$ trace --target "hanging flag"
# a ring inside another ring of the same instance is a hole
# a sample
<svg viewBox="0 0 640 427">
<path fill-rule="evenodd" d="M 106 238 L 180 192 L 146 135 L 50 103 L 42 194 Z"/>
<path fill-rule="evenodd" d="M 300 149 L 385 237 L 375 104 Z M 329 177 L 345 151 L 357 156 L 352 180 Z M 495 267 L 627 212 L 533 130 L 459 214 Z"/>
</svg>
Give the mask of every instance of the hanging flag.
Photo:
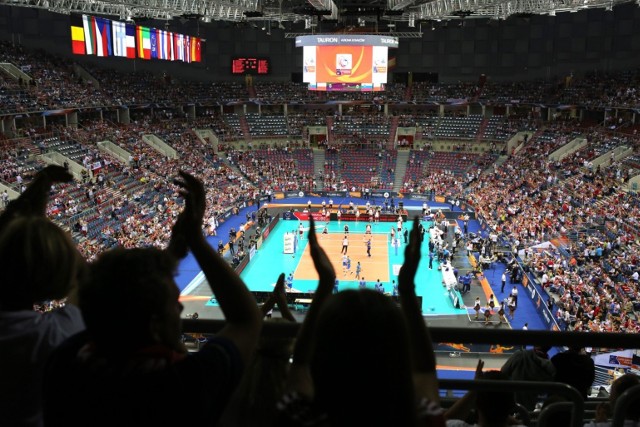
<svg viewBox="0 0 640 427">
<path fill-rule="evenodd" d="M 144 26 L 143 31 L 143 39 L 142 37 L 143 47 L 144 59 L 150 59 L 151 57 L 151 46 L 150 33 L 150 29 Z"/>
<path fill-rule="evenodd" d="M 138 57 L 142 59 L 151 59 L 151 49 L 150 30 L 148 27 L 144 27 L 138 26 L 137 31 Z"/>
<path fill-rule="evenodd" d="M 94 17 L 93 20 L 95 29 L 97 50 L 96 51 L 97 56 L 104 57 L 112 55 L 112 41 L 110 21 L 104 18 Z"/>
<path fill-rule="evenodd" d="M 113 45 L 113 55 L 119 57 L 127 57 L 126 40 L 126 28 L 125 23 L 116 21 L 112 21 Z"/>
<path fill-rule="evenodd" d="M 191 37 L 191 47 L 190 51 L 191 59 L 193 62 L 197 62 L 196 55 L 196 47 L 199 39 L 196 37 Z"/>
<path fill-rule="evenodd" d="M 87 55 L 96 55 L 96 41 L 95 43 L 96 36 L 95 31 L 95 27 L 93 23 L 93 17 L 86 15 L 82 15 L 83 23 L 85 46 Z"/>
<path fill-rule="evenodd" d="M 125 42 L 126 50 L 126 58 L 136 58 L 135 30 L 137 28 L 131 24 L 125 24 L 126 38 Z"/>
<path fill-rule="evenodd" d="M 174 62 L 175 58 L 174 44 L 173 37 L 173 33 L 167 31 L 165 35 L 166 36 L 167 54 L 167 59 Z"/>
<path fill-rule="evenodd" d="M 184 36 L 184 61 L 188 63 L 192 62 L 191 61 L 191 50 L 190 45 L 191 37 L 187 35 Z"/>
<path fill-rule="evenodd" d="M 150 58 L 154 59 L 158 59 L 159 55 L 158 54 L 158 43 L 157 30 L 153 28 L 151 29 L 150 30 Z"/>
<path fill-rule="evenodd" d="M 155 30 L 157 33 L 158 55 L 158 59 L 166 60 L 166 50 L 165 46 L 166 40 L 164 36 L 164 31 L 162 30 Z"/>
<path fill-rule="evenodd" d="M 85 40 L 82 19 L 81 15 L 74 15 L 72 14 L 70 19 L 71 27 L 72 53 L 82 55 L 86 54 Z"/>
<path fill-rule="evenodd" d="M 197 38 L 196 47 L 196 57 L 195 61 L 197 62 L 201 62 L 202 60 L 202 48 L 203 42 L 201 38 Z"/>
<path fill-rule="evenodd" d="M 175 33 L 173 34 L 174 38 L 174 60 L 179 61 L 177 60 L 181 60 L 180 51 L 181 53 L 180 42 L 180 34 Z"/>
</svg>

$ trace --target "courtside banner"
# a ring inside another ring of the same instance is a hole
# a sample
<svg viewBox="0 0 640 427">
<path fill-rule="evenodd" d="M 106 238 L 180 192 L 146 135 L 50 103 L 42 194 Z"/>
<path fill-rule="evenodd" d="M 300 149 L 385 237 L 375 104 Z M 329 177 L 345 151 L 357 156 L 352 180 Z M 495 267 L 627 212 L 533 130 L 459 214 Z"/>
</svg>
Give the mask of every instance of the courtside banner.
<svg viewBox="0 0 640 427">
<path fill-rule="evenodd" d="M 530 277 L 530 273 L 524 273 L 522 284 L 526 288 L 527 294 L 535 306 L 538 313 L 545 323 L 549 330 L 561 330 L 555 318 L 547 306 L 542 296 L 541 292 L 547 292 L 545 291 L 540 291 L 534 280 Z M 523 268 L 521 264 L 519 268 Z"/>
<path fill-rule="evenodd" d="M 429 201 L 430 199 L 429 195 L 427 194 L 413 193 L 405 193 L 404 196 L 406 199 L 422 201 Z"/>
</svg>

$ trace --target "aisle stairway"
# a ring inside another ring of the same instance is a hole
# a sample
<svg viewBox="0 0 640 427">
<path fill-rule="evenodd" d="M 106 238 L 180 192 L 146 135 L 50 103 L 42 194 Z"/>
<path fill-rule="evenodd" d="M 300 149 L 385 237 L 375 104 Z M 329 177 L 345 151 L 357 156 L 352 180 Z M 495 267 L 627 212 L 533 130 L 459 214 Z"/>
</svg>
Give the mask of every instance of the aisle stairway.
<svg viewBox="0 0 640 427">
<path fill-rule="evenodd" d="M 243 114 L 238 115 L 240 124 L 243 134 L 243 138 L 246 140 L 251 140 L 250 128 L 245 115 Z"/>
<path fill-rule="evenodd" d="M 333 116 L 327 116 L 326 118 L 327 132 L 327 143 L 332 143 L 333 141 L 333 130 L 334 120 Z"/>
<path fill-rule="evenodd" d="M 489 122 L 487 118 L 483 118 L 475 138 L 475 141 L 479 143 L 482 139 L 486 128 L 487 128 L 488 122 Z"/>
<path fill-rule="evenodd" d="M 399 117 L 397 116 L 391 116 L 389 124 L 389 136 L 387 142 L 387 149 L 391 150 L 392 149 L 394 148 L 395 144 L 397 130 L 399 123 Z"/>
<path fill-rule="evenodd" d="M 316 177 L 316 189 L 322 189 L 321 179 L 318 178 L 325 176 L 324 175 L 325 153 L 325 149 L 315 148 L 313 149 L 314 167 L 314 177 Z"/>
<path fill-rule="evenodd" d="M 402 189 L 403 181 L 406 171 L 409 158 L 410 150 L 399 150 L 397 154 L 394 183 L 393 187 L 393 191 L 398 192 Z"/>
</svg>

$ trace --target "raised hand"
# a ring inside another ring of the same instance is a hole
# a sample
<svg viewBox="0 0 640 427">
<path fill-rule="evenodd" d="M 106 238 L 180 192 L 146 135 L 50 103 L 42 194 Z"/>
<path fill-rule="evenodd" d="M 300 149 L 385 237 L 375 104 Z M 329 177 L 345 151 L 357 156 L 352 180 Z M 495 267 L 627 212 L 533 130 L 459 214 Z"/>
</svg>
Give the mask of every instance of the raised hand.
<svg viewBox="0 0 640 427">
<path fill-rule="evenodd" d="M 54 165 L 49 165 L 40 171 L 20 197 L 9 204 L 5 211 L 0 217 L 0 229 L 4 228 L 5 225 L 14 218 L 20 216 L 45 216 L 49 191 L 53 183 L 62 182 L 69 182 L 73 180 L 73 176 L 63 167 Z"/>
<path fill-rule="evenodd" d="M 206 208 L 206 193 L 203 185 L 201 181 L 184 171 L 179 172 L 182 179 L 177 179 L 173 182 L 181 188 L 179 192 L 185 200 L 185 207 L 178 217 L 172 231 L 171 241 L 169 245 L 169 249 L 177 258 L 182 258 L 187 255 L 188 247 L 195 239 L 202 238 L 202 227 L 203 219 Z"/>
<path fill-rule="evenodd" d="M 313 217 L 310 217 L 310 227 L 308 235 L 311 256 L 319 276 L 318 292 L 321 287 L 324 291 L 328 287 L 329 291 L 332 291 L 334 282 L 336 275 L 334 268 L 325 251 L 320 247 L 315 230 L 315 222 Z"/>
<path fill-rule="evenodd" d="M 277 294 L 284 293 L 285 291 L 285 273 L 281 273 L 278 278 L 275 286 L 274 287 L 273 293 L 277 295 Z"/>
<path fill-rule="evenodd" d="M 400 270 L 398 277 L 399 287 L 398 287 L 400 294 L 409 292 L 414 294 L 415 290 L 414 280 L 420 260 L 421 254 L 421 241 L 419 233 L 419 221 L 418 217 L 415 217 L 413 223 L 413 227 L 410 234 L 409 243 L 405 249 L 405 255 L 404 262 Z"/>
<path fill-rule="evenodd" d="M 481 359 L 479 359 L 476 368 L 474 379 L 481 379 L 483 375 L 483 373 L 484 361 Z"/>
</svg>

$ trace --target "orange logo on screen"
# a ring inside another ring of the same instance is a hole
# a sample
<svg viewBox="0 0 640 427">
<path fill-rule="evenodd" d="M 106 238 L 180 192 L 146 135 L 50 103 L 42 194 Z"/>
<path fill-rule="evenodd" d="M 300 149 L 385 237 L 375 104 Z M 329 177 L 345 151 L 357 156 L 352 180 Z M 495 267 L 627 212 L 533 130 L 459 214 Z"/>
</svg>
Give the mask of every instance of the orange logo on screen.
<svg viewBox="0 0 640 427">
<path fill-rule="evenodd" d="M 321 82 L 334 83 L 371 83 L 372 75 L 372 46 L 318 46 L 316 54 L 317 64 L 317 70 L 316 81 Z"/>
</svg>

